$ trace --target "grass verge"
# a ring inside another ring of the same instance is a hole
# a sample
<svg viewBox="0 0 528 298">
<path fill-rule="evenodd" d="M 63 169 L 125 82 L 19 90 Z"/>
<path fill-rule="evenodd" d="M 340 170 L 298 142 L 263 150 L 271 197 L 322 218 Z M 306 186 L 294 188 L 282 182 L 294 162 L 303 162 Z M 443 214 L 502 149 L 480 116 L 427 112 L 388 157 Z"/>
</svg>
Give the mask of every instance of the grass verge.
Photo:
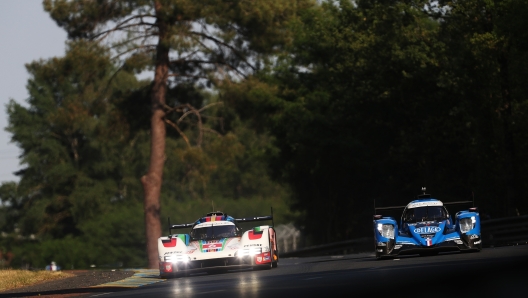
<svg viewBox="0 0 528 298">
<path fill-rule="evenodd" d="M 0 291 L 4 291 L 35 284 L 41 282 L 48 281 L 70 277 L 75 275 L 69 273 L 65 273 L 60 271 L 34 271 L 22 270 L 4 269 L 0 271 Z"/>
</svg>

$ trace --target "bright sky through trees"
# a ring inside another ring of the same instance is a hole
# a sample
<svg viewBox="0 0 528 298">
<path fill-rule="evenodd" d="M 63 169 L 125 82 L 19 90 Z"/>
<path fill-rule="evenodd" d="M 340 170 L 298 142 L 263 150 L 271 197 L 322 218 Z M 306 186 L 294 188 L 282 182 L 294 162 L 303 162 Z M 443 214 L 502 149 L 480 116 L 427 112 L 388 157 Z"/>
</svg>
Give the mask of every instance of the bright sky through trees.
<svg viewBox="0 0 528 298">
<path fill-rule="evenodd" d="M 3 129 L 7 126 L 7 117 L 5 106 L 9 100 L 13 99 L 20 103 L 24 103 L 28 95 L 25 85 L 29 77 L 24 65 L 38 59 L 46 59 L 57 56 L 64 56 L 66 33 L 60 28 L 55 23 L 44 10 L 42 6 L 42 0 L 26 0 L 22 1 L 0 1 L 0 37 L 2 41 L 0 45 L 0 103 L 1 107 L 0 118 L 0 182 L 7 181 L 19 181 L 12 173 L 20 169 L 18 157 L 19 151 L 15 144 L 10 143 L 11 135 Z"/>
</svg>

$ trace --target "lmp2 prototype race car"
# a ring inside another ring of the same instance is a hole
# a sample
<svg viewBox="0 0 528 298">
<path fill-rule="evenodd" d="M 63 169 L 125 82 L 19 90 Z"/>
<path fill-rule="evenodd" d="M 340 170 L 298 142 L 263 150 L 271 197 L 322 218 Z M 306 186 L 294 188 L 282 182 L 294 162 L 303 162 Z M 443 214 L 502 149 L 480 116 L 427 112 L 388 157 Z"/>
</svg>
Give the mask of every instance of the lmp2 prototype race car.
<svg viewBox="0 0 528 298">
<path fill-rule="evenodd" d="M 240 268 L 256 268 L 267 269 L 278 266 L 279 256 L 278 252 L 276 234 L 273 226 L 267 225 L 257 226 L 244 232 L 239 228 L 239 223 L 248 222 L 273 220 L 274 215 L 236 219 L 222 212 L 221 211 L 209 213 L 192 223 L 171 225 L 169 219 L 169 235 L 174 229 L 191 228 L 189 234 L 174 234 L 158 238 L 158 248 L 160 277 L 164 278 L 172 276 L 184 275 L 196 271 L 217 272 Z"/>
<path fill-rule="evenodd" d="M 425 188 L 421 188 L 424 194 L 418 195 L 417 199 L 412 201 L 406 206 L 375 208 L 375 214 L 379 210 L 397 209 L 402 208 L 403 212 L 399 222 L 392 217 L 385 217 L 381 215 L 374 215 L 373 223 L 376 259 L 387 257 L 409 254 L 431 255 L 447 251 L 481 251 L 482 243 L 478 208 L 474 207 L 456 213 L 453 220 L 445 205 L 464 204 L 470 203 L 473 201 L 465 201 L 448 203 L 432 198 L 429 194 L 425 194 Z"/>
</svg>

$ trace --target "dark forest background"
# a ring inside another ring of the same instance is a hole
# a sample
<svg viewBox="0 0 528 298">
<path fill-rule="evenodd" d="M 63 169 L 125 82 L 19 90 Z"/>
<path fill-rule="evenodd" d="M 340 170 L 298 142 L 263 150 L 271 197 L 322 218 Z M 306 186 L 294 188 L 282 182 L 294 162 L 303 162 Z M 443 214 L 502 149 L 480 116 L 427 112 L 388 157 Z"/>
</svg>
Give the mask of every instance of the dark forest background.
<svg viewBox="0 0 528 298">
<path fill-rule="evenodd" d="M 528 7 L 524 0 L 407 1 L 385 0 L 300 1 L 281 31 L 287 38 L 273 51 L 261 51 L 255 46 L 243 74 L 234 78 L 227 75 L 172 81 L 166 97 L 167 106 L 176 107 L 167 114 L 166 156 L 161 197 L 161 219 L 185 224 L 214 209 L 239 217 L 268 214 L 273 205 L 276 225 L 293 222 L 303 235 L 305 246 L 371 235 L 372 205 L 405 205 L 424 187 L 436 198 L 447 201 L 473 200 L 487 219 L 528 214 Z M 53 259 L 66 269 L 105 266 L 141 267 L 146 264 L 142 177 L 148 166 L 150 147 L 149 94 L 153 79 L 139 75 L 152 68 L 152 59 L 133 55 L 116 57 L 113 46 L 77 36 L 69 41 L 66 55 L 25 65 L 32 78 L 26 83 L 30 96 L 23 105 L 13 100 L 6 106 L 12 140 L 21 148 L 19 182 L 4 182 L 0 187 L 0 252 L 10 252 L 10 266 L 42 267 Z M 265 16 L 288 1 L 270 1 L 270 6 L 256 8 L 253 13 Z M 177 0 L 164 1 L 184 10 L 202 4 Z M 109 1 L 100 1 L 100 9 L 118 9 Z M 260 31 L 254 30 L 253 42 L 258 45 Z M 193 64 L 186 64 L 191 70 L 178 70 L 191 77 Z M 60 26 L 63 19 L 51 13 Z"/>
</svg>

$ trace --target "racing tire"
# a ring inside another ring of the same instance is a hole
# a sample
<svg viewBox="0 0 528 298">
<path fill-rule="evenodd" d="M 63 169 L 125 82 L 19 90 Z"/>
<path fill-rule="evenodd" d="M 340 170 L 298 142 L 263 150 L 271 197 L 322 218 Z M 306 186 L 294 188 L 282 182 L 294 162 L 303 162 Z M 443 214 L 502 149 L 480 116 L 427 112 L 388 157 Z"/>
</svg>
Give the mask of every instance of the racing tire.
<svg viewBox="0 0 528 298">
<path fill-rule="evenodd" d="M 278 266 L 279 255 L 278 250 L 278 246 L 276 242 L 275 245 L 277 246 L 277 250 L 275 251 L 273 250 L 271 244 L 271 240 L 270 242 L 270 249 L 272 261 L 271 264 L 271 268 L 277 268 Z M 277 256 L 277 260 L 274 261 L 274 257 L 275 255 Z"/>
<path fill-rule="evenodd" d="M 253 269 L 262 270 L 269 270 L 273 268 L 273 262 L 268 263 L 270 264 L 258 265 L 254 267 L 253 268 Z"/>
<path fill-rule="evenodd" d="M 388 256 L 380 254 L 381 253 L 376 252 L 375 255 L 376 260 L 382 260 L 387 258 Z"/>
</svg>

